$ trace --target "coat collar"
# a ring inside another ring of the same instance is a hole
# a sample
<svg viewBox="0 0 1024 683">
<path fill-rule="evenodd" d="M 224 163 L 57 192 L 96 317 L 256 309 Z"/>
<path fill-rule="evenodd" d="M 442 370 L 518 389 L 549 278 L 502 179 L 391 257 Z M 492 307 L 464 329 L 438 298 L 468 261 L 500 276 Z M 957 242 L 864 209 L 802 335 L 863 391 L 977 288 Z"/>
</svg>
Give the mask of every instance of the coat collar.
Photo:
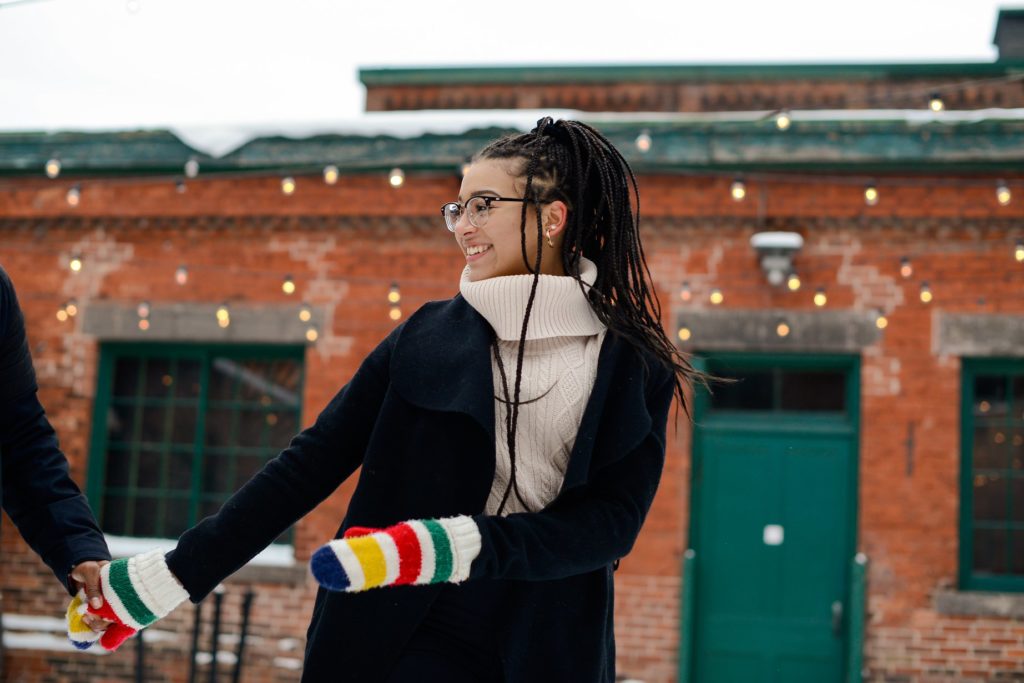
<svg viewBox="0 0 1024 683">
<path fill-rule="evenodd" d="M 428 303 L 409 318 L 397 338 L 391 359 L 391 382 L 399 394 L 410 403 L 427 410 L 462 413 L 471 417 L 488 435 L 492 443 L 495 437 L 493 383 L 490 354 L 493 332 L 488 323 L 460 294 L 449 300 Z M 626 454 L 646 437 L 652 423 L 645 396 L 645 369 L 640 357 L 622 337 L 610 330 L 605 336 L 599 356 L 596 378 L 567 467 L 563 491 L 586 482 L 592 467 L 609 464 Z"/>
</svg>

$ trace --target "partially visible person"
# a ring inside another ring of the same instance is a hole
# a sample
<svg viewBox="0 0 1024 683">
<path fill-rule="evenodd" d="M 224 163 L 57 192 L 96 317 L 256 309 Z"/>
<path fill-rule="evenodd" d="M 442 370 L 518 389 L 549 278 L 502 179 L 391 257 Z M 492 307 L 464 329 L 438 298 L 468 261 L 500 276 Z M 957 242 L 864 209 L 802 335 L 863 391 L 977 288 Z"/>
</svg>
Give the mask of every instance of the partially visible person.
<svg viewBox="0 0 1024 683">
<path fill-rule="evenodd" d="M 64 587 L 73 595 L 81 590 L 91 606 L 99 609 L 103 604 L 99 583 L 100 569 L 111 557 L 102 533 L 84 496 L 69 474 L 68 464 L 37 395 L 37 384 L 26 338 L 24 320 L 11 279 L 0 265 L 0 503 L 29 545 L 47 564 Z M 108 624 L 98 617 L 87 615 L 82 620 L 92 629 L 102 631 Z"/>
</svg>

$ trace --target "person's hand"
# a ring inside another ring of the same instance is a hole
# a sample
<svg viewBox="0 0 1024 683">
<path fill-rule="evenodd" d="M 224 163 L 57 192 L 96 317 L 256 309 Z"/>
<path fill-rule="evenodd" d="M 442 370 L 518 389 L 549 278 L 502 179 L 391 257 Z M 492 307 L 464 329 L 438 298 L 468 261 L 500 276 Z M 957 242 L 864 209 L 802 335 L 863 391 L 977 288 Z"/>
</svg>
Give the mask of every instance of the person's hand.
<svg viewBox="0 0 1024 683">
<path fill-rule="evenodd" d="M 82 562 L 73 569 L 70 575 L 77 589 L 84 592 L 84 599 L 91 608 L 100 609 L 103 605 L 102 592 L 100 586 L 100 580 L 101 568 L 110 563 L 106 560 Z M 95 632 L 103 632 L 114 622 L 86 612 L 80 616 L 83 623 Z"/>
<path fill-rule="evenodd" d="M 410 520 L 381 530 L 359 527 L 348 528 L 343 538 L 332 541 L 318 549 L 311 558 L 311 571 L 320 585 L 331 591 L 356 592 L 380 586 L 427 584 L 445 582 L 459 583 L 468 578 L 471 564 L 481 549 L 481 538 L 476 523 L 468 515 L 441 519 Z"/>
<path fill-rule="evenodd" d="M 83 588 L 68 607 L 68 635 L 76 648 L 87 649 L 98 639 L 103 649 L 116 650 L 127 638 L 166 615 L 189 596 L 168 568 L 162 551 L 156 550 L 125 559 L 119 559 L 100 567 L 101 607 L 93 607 L 95 598 L 87 597 Z M 83 626 L 84 615 L 91 615 L 110 623 L 101 635 L 89 632 L 88 627 Z"/>
</svg>

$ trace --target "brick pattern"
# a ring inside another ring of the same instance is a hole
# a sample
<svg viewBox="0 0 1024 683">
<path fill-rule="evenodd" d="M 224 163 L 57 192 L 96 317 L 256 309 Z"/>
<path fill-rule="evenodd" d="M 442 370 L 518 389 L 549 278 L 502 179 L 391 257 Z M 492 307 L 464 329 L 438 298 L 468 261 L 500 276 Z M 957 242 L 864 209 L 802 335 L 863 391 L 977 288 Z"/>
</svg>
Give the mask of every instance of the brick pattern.
<svg viewBox="0 0 1024 683">
<path fill-rule="evenodd" d="M 827 287 L 829 307 L 853 310 L 885 309 L 891 323 L 877 344 L 863 350 L 860 476 L 860 548 L 871 558 L 867 667 L 873 681 L 951 681 L 982 671 L 981 681 L 1020 673 L 1021 621 L 941 617 L 931 608 L 930 593 L 955 584 L 957 568 L 960 360 L 933 352 L 935 312 L 1023 314 L 1024 267 L 1011 257 L 1024 213 L 1024 201 L 998 207 L 991 187 L 895 187 L 884 191 L 879 206 L 866 208 L 858 189 L 845 185 L 751 184 L 748 197 L 763 199 L 737 204 L 728 197 L 728 180 L 652 176 L 642 178 L 647 254 L 661 299 L 666 327 L 686 306 L 705 307 L 710 287 L 723 287 L 728 308 L 814 311 L 810 298 L 818 285 Z M 297 304 L 304 298 L 326 312 L 319 341 L 307 351 L 303 424 L 308 424 L 395 323 L 386 316 L 389 283 L 400 283 L 404 315 L 426 301 L 454 294 L 462 261 L 436 214 L 436 204 L 458 192 L 454 178 L 410 178 L 400 194 L 369 177 L 342 179 L 336 188 L 312 187 L 283 201 L 275 184 L 262 180 L 197 182 L 183 198 L 157 184 L 97 188 L 71 216 L 54 186 L 27 179 L 0 195 L 0 261 L 14 278 L 27 316 L 29 339 L 42 385 L 41 394 L 79 483 L 85 481 L 99 341 L 80 332 L 80 319 L 61 324 L 53 314 L 65 299 L 75 297 L 84 316 L 93 301 L 218 302 L 228 298 L 252 306 Z M 669 426 L 669 451 L 661 487 L 641 537 L 616 574 L 618 658 L 622 674 L 646 681 L 674 681 L 679 643 L 679 575 L 689 522 L 690 432 L 684 413 Z M 248 584 L 259 591 L 254 613 L 246 681 L 294 681 L 314 591 L 308 579 L 299 584 L 229 582 L 225 635 L 236 633 L 237 603 Z M 0 586 L 5 614 L 59 617 L 66 596 L 5 520 L 0 551 Z M 132 681 L 132 650 L 105 657 L 16 647 L 5 654 L 6 680 L 26 682 Z M 806 238 L 796 262 L 805 284 L 798 294 L 769 288 L 748 240 L 758 230 L 795 230 Z M 192 613 L 186 606 L 158 629 L 172 634 L 146 651 L 153 681 L 183 681 Z M 300 562 L 335 531 L 354 486 L 350 480 L 298 525 L 295 551 Z M 73 276 L 63 263 L 72 250 L 85 255 L 85 271 Z M 926 306 L 916 296 L 920 280 L 929 279 L 937 299 Z M 913 258 L 915 277 L 904 281 L 897 272 L 901 255 Z M 179 262 L 190 265 L 190 284 L 181 288 L 172 277 Z M 299 293 L 289 298 L 279 287 L 285 272 L 294 275 Z M 677 296 L 681 281 L 690 280 L 695 300 L 685 305 Z"/>
</svg>

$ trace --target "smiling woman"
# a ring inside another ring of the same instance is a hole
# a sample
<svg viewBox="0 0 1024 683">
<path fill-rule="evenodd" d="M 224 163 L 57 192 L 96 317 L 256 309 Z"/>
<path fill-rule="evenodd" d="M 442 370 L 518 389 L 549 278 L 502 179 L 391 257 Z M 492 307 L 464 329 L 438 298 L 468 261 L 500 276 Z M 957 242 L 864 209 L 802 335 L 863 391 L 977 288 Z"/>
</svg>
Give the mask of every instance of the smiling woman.
<svg viewBox="0 0 1024 683">
<path fill-rule="evenodd" d="M 466 259 L 457 297 L 424 305 L 383 341 L 317 418 L 213 515 L 184 533 L 167 557 L 151 553 L 114 564 L 105 587 L 112 604 L 161 592 L 169 597 L 146 612 L 161 615 L 185 596 L 197 601 L 361 468 L 360 479 L 335 539 L 314 553 L 310 566 L 321 586 L 311 623 L 303 681 L 336 681 L 340 664 L 352 681 L 612 681 L 615 677 L 613 630 L 613 568 L 635 542 L 657 488 L 664 460 L 666 423 L 674 394 L 682 399 L 685 384 L 704 379 L 666 338 L 639 239 L 637 183 L 624 159 L 599 132 L 583 123 L 543 118 L 532 132 L 495 141 L 482 150 L 466 171 L 458 199 L 442 206 L 443 219 Z M 133 629 L 150 622 L 125 613 L 123 621 Z"/>
</svg>

